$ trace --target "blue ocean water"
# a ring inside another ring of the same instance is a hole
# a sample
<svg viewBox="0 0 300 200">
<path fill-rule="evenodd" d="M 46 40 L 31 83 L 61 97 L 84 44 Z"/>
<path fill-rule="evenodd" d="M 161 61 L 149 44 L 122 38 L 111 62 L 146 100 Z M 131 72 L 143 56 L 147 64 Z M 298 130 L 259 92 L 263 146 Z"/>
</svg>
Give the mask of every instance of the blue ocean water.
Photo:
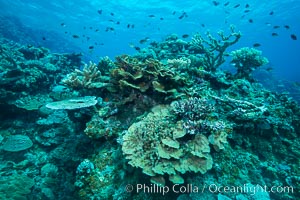
<svg viewBox="0 0 300 200">
<path fill-rule="evenodd" d="M 300 59 L 299 53 L 300 27 L 300 0 L 288 0 L 272 1 L 264 0 L 240 1 L 236 0 L 212 1 L 208 0 L 200 1 L 155 1 L 123 0 L 109 1 L 86 0 L 58 1 L 20 0 L 10 1 L 0 0 L 1 16 L 14 16 L 26 27 L 30 28 L 34 31 L 27 37 L 34 37 L 34 42 L 42 46 L 46 46 L 53 51 L 73 50 L 83 52 L 89 60 L 96 60 L 103 56 L 108 56 L 112 58 L 120 54 L 130 54 L 136 52 L 132 46 L 144 47 L 152 41 L 159 41 L 167 35 L 174 33 L 180 35 L 187 34 L 191 36 L 197 32 L 204 33 L 209 30 L 213 33 L 220 30 L 227 31 L 230 24 L 235 25 L 237 30 L 241 31 L 243 35 L 240 42 L 233 47 L 251 46 L 256 43 L 262 44 L 259 48 L 269 60 L 275 74 L 284 79 L 295 81 L 300 81 L 299 75 L 300 71 L 299 67 Z M 145 38 L 149 38 L 146 43 L 141 45 L 139 41 Z M 297 35 L 297 40 L 291 39 L 291 34 Z M 183 13 L 187 13 L 180 20 L 179 18 Z M 63 48 L 67 41 L 68 47 Z M 75 34 L 79 38 L 72 38 Z M 70 48 L 71 44 L 75 46 Z"/>
</svg>

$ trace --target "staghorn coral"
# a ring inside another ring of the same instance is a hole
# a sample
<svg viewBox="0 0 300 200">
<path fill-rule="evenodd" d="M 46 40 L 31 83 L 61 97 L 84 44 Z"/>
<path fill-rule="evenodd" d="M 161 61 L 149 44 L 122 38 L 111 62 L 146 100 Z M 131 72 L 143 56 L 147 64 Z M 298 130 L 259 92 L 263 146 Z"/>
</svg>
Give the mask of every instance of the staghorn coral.
<svg viewBox="0 0 300 200">
<path fill-rule="evenodd" d="M 237 69 L 237 72 L 235 76 L 237 78 L 244 78 L 249 80 L 251 77 L 251 73 L 256 69 L 259 67 L 268 63 L 268 59 L 262 56 L 262 52 L 254 48 L 243 47 L 243 48 L 236 50 L 231 52 L 232 59 L 231 64 L 232 62 Z"/>
<path fill-rule="evenodd" d="M 182 128 L 182 125 L 180 121 L 176 122 L 176 117 L 172 115 L 170 106 L 159 105 L 153 108 L 151 112 L 142 120 L 131 125 L 126 133 L 123 137 L 123 142 L 122 149 L 131 166 L 142 168 L 144 173 L 153 177 L 153 181 L 163 180 L 162 176 L 167 174 L 171 176 L 169 180 L 181 182 L 180 174 L 184 174 L 187 172 L 199 172 L 203 174 L 212 168 L 212 159 L 210 152 L 209 142 L 206 136 L 202 134 L 195 135 L 195 137 L 185 137 L 186 133 Z M 172 177 L 177 175 L 177 178 Z"/>
<path fill-rule="evenodd" d="M 221 38 L 219 39 L 213 37 L 208 31 L 206 35 L 207 36 L 207 40 L 199 34 L 197 34 L 192 38 L 191 45 L 191 50 L 194 51 L 194 54 L 199 54 L 201 55 L 200 59 L 202 60 L 202 66 L 198 67 L 203 67 L 206 71 L 210 71 L 214 72 L 221 65 L 225 62 L 225 60 L 224 56 L 227 56 L 226 51 L 227 48 L 234 44 L 238 42 L 241 36 L 241 32 L 236 32 L 233 26 L 231 26 L 230 29 L 231 33 L 227 37 L 223 31 L 219 31 L 217 35 Z"/>
<path fill-rule="evenodd" d="M 89 64 L 85 64 L 83 69 L 82 71 L 77 69 L 73 72 L 67 75 L 62 81 L 62 83 L 67 85 L 72 88 L 77 89 L 81 89 L 85 88 L 86 89 L 101 88 L 107 86 L 108 77 L 106 76 L 102 76 L 100 71 L 95 63 L 90 62 Z"/>
</svg>

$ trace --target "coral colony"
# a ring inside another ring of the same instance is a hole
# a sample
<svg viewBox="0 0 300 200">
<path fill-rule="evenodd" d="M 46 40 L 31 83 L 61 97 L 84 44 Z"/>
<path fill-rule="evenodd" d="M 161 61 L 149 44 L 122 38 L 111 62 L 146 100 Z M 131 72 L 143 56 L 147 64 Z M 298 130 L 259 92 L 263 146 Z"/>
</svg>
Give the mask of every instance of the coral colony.
<svg viewBox="0 0 300 200">
<path fill-rule="evenodd" d="M 1 180 L 0 196 L 10 199 L 22 199 L 25 195 L 32 199 L 63 199 L 66 193 L 75 193 L 78 199 L 179 199 L 226 198 L 239 199 L 300 199 L 299 193 L 275 193 L 259 192 L 252 194 L 246 192 L 242 193 L 201 190 L 200 187 L 213 183 L 221 186 L 242 186 L 246 184 L 249 191 L 258 187 L 287 186 L 299 190 L 300 185 L 299 156 L 300 109 L 296 102 L 285 94 L 276 93 L 267 90 L 253 78 L 252 73 L 269 62 L 258 49 L 245 47 L 234 50 L 234 46 L 239 40 L 242 34 L 231 27 L 229 31 L 221 31 L 217 33 L 197 34 L 189 41 L 181 40 L 175 35 L 171 35 L 161 42 L 154 42 L 134 55 L 121 55 L 112 60 L 107 57 L 101 58 L 99 62 L 83 64 L 78 54 L 52 54 L 47 49 L 19 45 L 1 39 L 1 78 L 0 87 L 1 111 L 9 118 L 15 118 L 14 122 L 3 121 L 6 125 L 1 128 L 1 145 L 2 157 L 14 154 L 14 161 L 3 161 Z M 235 72 L 223 71 L 220 67 L 230 62 L 236 68 Z M 188 186 L 189 192 L 179 189 L 184 186 Z M 130 183 L 130 191 L 124 188 Z M 230 46 L 234 51 L 228 52 Z"/>
</svg>

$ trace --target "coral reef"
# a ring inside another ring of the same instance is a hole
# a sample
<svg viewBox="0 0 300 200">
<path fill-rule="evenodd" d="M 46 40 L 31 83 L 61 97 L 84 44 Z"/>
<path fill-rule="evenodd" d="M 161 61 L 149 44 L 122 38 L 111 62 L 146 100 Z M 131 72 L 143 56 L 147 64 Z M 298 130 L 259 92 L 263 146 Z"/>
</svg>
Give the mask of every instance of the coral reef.
<svg viewBox="0 0 300 200">
<path fill-rule="evenodd" d="M 299 199 L 299 193 L 258 193 L 252 196 L 246 193 L 239 193 L 220 191 L 213 193 L 208 190 L 196 193 L 190 192 L 178 193 L 170 192 L 166 194 L 136 191 L 137 183 L 162 188 L 175 186 L 184 187 L 189 183 L 199 187 L 204 185 L 233 186 L 245 185 L 249 188 L 280 186 L 291 187 L 298 191 L 300 187 L 299 165 L 300 149 L 300 107 L 287 93 L 270 92 L 254 79 L 253 72 L 268 61 L 260 52 L 250 48 L 234 49 L 231 54 L 226 50 L 240 40 L 241 34 L 231 27 L 229 35 L 220 31 L 217 38 L 209 33 L 205 36 L 197 34 L 189 41 L 185 41 L 174 35 L 168 36 L 164 41 L 152 43 L 135 55 L 120 55 L 113 61 L 106 57 L 100 59 L 99 63 L 90 62 L 81 68 L 82 63 L 79 54 L 53 54 L 48 49 L 22 45 L 0 40 L 0 72 L 1 98 L 0 151 L 1 197 L 16 199 L 134 199 L 138 200 L 153 199 L 249 199 Z M 237 74 L 222 71 L 221 67 L 228 55 L 237 69 Z M 129 185 L 133 186 L 133 191 L 129 192 L 124 189 Z M 23 183 L 27 187 L 18 187 Z"/>
<path fill-rule="evenodd" d="M 127 133 L 123 137 L 123 141 L 122 150 L 129 162 L 132 166 L 142 168 L 144 173 L 155 178 L 156 183 L 160 180 L 162 185 L 164 185 L 164 180 L 161 176 L 158 180 L 158 177 L 166 174 L 170 175 L 170 180 L 174 183 L 183 183 L 183 179 L 178 177 L 187 172 L 197 172 L 206 173 L 207 170 L 211 169 L 213 161 L 210 153 L 209 140 L 213 141 L 213 145 L 216 146 L 221 145 L 216 140 L 217 135 L 209 136 L 209 138 L 213 137 L 213 139 L 208 139 L 204 134 L 200 133 L 196 134 L 192 137 L 188 137 L 181 120 L 176 122 L 176 117 L 171 115 L 171 107 L 159 105 L 153 108 L 151 112 L 142 120 L 130 126 Z M 176 180 L 174 176 L 177 176 Z"/>
</svg>

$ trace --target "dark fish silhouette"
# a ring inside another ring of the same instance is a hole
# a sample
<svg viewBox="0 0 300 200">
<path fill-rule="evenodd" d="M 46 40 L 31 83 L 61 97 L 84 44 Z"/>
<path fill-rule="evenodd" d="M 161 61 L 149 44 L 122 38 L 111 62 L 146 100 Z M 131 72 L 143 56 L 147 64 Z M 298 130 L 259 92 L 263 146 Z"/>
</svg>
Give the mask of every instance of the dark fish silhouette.
<svg viewBox="0 0 300 200">
<path fill-rule="evenodd" d="M 232 8 L 238 8 L 240 5 L 241 4 L 237 4 Z"/>
<path fill-rule="evenodd" d="M 247 9 L 243 11 L 245 12 L 243 13 L 247 13 L 251 11 L 252 10 Z"/>
<path fill-rule="evenodd" d="M 94 49 L 94 46 L 90 46 L 87 48 L 91 49 Z"/>
<path fill-rule="evenodd" d="M 291 34 L 290 36 L 292 40 L 297 40 L 297 36 L 295 34 Z"/>
<path fill-rule="evenodd" d="M 106 28 L 105 32 L 112 31 L 116 30 L 112 27 L 106 27 Z"/>
<path fill-rule="evenodd" d="M 175 11 L 171 14 L 174 15 L 176 14 L 176 11 Z"/>
<path fill-rule="evenodd" d="M 211 2 L 215 5 L 213 6 L 217 6 L 221 3 L 217 1 L 213 1 Z"/>
<path fill-rule="evenodd" d="M 134 49 L 138 51 L 141 50 L 141 48 L 137 46 L 133 47 L 136 48 Z"/>
<path fill-rule="evenodd" d="M 247 4 L 246 3 L 245 8 L 249 8 L 249 4 Z"/>
<path fill-rule="evenodd" d="M 184 34 L 183 33 L 182 38 L 188 38 L 190 36 L 188 34 Z"/>
<path fill-rule="evenodd" d="M 97 10 L 98 14 L 102 15 L 100 14 L 102 14 L 102 10 L 98 10 L 98 12 Z"/>
<path fill-rule="evenodd" d="M 73 38 L 79 38 L 79 36 L 77 35 L 72 35 Z"/>
<path fill-rule="evenodd" d="M 140 40 L 139 43 L 142 44 L 146 43 L 149 39 L 149 37 L 145 37 L 145 38 Z"/>
<path fill-rule="evenodd" d="M 119 20 L 118 22 L 117 20 L 116 24 L 120 24 Z"/>
<path fill-rule="evenodd" d="M 64 27 L 66 26 L 65 23 L 61 23 L 61 26 Z"/>
<path fill-rule="evenodd" d="M 272 27 L 275 29 L 277 29 L 281 27 L 277 25 L 276 25 Z"/>
<path fill-rule="evenodd" d="M 183 12 L 178 18 L 179 19 L 183 19 L 184 17 L 188 17 L 186 13 L 187 12 Z"/>
<path fill-rule="evenodd" d="M 224 3 L 224 6 L 230 5 L 228 4 L 231 2 L 227 1 L 229 2 Z"/>
<path fill-rule="evenodd" d="M 205 27 L 205 24 L 201 24 L 202 27 Z"/>
<path fill-rule="evenodd" d="M 278 33 L 273 32 L 272 35 L 274 37 L 278 36 Z"/>
<path fill-rule="evenodd" d="M 253 23 L 253 20 L 251 19 L 247 20 L 250 22 L 248 23 Z"/>
<path fill-rule="evenodd" d="M 114 16 L 114 13 L 112 12 L 109 14 L 112 16 Z"/>
<path fill-rule="evenodd" d="M 290 29 L 290 26 L 288 25 L 284 25 L 284 28 L 289 29 Z"/>
<path fill-rule="evenodd" d="M 254 42 L 253 47 L 260 47 L 262 45 L 258 43 L 255 43 Z"/>
<path fill-rule="evenodd" d="M 163 16 L 162 18 L 161 16 L 160 20 L 164 20 Z"/>
<path fill-rule="evenodd" d="M 46 40 L 46 38 L 44 37 L 42 37 L 42 40 Z"/>
<path fill-rule="evenodd" d="M 153 18 L 156 16 L 152 14 L 150 15 L 148 15 L 148 17 Z"/>
<path fill-rule="evenodd" d="M 127 28 L 130 28 L 130 24 L 129 25 L 128 23 Z"/>
<path fill-rule="evenodd" d="M 268 14 L 271 15 L 275 14 L 274 13 L 274 11 L 272 11 Z"/>
</svg>

